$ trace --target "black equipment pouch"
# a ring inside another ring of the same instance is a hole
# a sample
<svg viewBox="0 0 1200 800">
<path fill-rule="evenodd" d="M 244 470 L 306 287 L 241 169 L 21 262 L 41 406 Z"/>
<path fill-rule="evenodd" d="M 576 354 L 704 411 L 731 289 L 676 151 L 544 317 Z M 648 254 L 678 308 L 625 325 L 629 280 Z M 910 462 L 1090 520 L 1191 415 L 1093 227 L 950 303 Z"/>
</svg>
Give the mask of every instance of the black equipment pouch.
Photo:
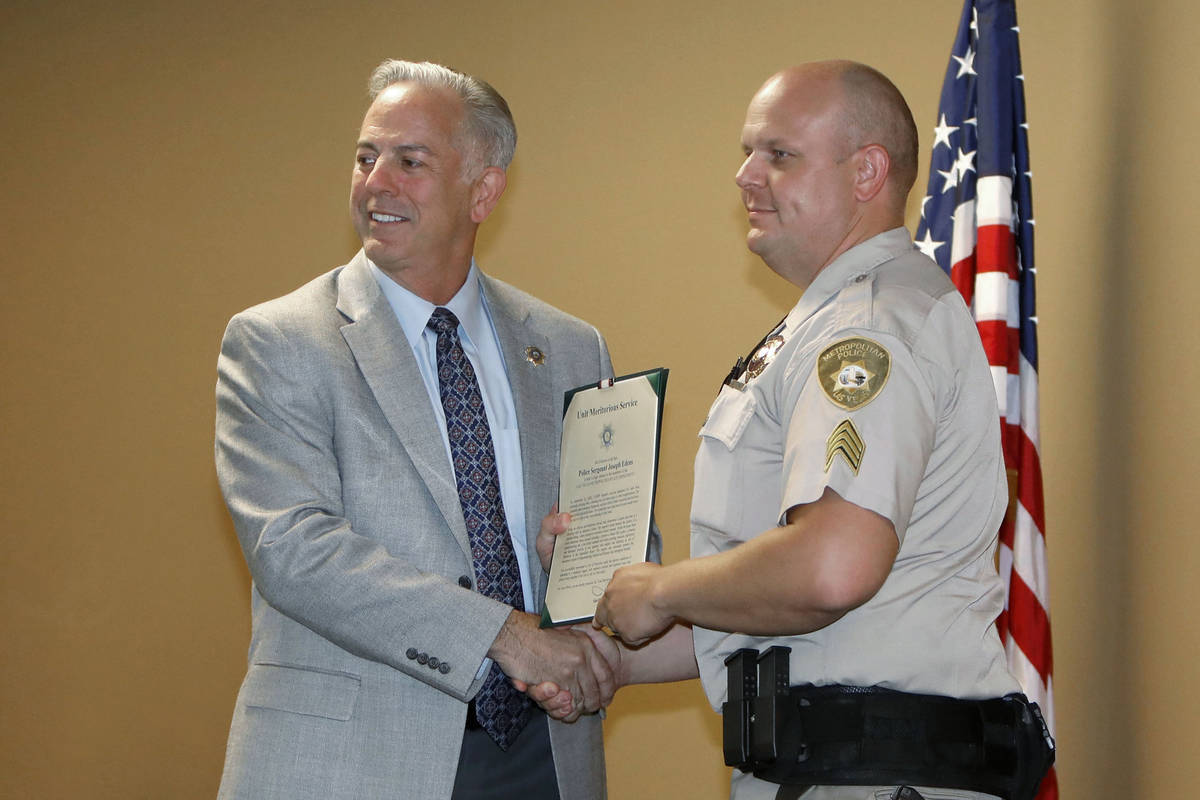
<svg viewBox="0 0 1200 800">
<path fill-rule="evenodd" d="M 781 729 L 779 717 L 789 691 L 789 647 L 775 646 L 762 653 L 752 649 L 739 649 L 726 658 L 728 693 L 722 708 L 723 747 L 726 764 L 750 771 L 754 762 L 770 762 L 776 758 L 778 733 Z"/>
<path fill-rule="evenodd" d="M 1018 716 L 1017 735 L 1021 740 L 1019 744 L 1018 772 L 1014 780 L 1013 800 L 1034 800 L 1041 782 L 1055 761 L 1055 743 L 1037 703 L 1029 701 L 1024 694 L 1008 695 L 1005 699 L 1015 698 Z"/>
<path fill-rule="evenodd" d="M 790 648 L 774 645 L 756 658 L 757 676 L 757 693 L 752 704 L 751 755 L 757 761 L 770 761 L 776 758 L 779 745 L 778 737 L 781 727 L 779 722 L 780 716 L 785 710 L 789 686 Z"/>
<path fill-rule="evenodd" d="M 787 648 L 773 648 L 755 660 L 755 651 L 740 650 L 726 662 L 736 659 L 738 673 L 730 672 L 730 701 L 724 708 L 735 712 L 724 719 L 726 763 L 774 783 L 814 785 L 919 785 L 972 790 L 1015 800 L 1033 800 L 1040 781 L 1054 761 L 1054 745 L 1037 705 L 1020 694 L 985 700 L 968 700 L 895 691 L 874 687 L 786 685 Z M 755 684 L 747 683 L 750 663 L 758 662 Z M 747 694 L 755 697 L 747 710 Z M 740 681 L 735 695 L 734 677 Z"/>
<path fill-rule="evenodd" d="M 750 741 L 752 712 L 751 705 L 757 691 L 756 651 L 751 649 L 740 649 L 728 656 L 724 662 L 727 668 L 728 697 L 722 708 L 723 746 L 725 764 L 749 771 L 751 762 Z"/>
</svg>

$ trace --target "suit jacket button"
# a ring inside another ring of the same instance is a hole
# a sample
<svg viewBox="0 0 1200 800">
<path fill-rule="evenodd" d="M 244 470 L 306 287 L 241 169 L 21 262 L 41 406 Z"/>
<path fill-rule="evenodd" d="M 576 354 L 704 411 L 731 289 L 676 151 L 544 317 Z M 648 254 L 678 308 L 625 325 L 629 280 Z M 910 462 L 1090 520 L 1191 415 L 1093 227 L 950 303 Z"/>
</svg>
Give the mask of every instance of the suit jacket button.
<svg viewBox="0 0 1200 800">
<path fill-rule="evenodd" d="M 463 575 L 458 578 L 458 584 L 463 588 L 471 589 L 472 583 L 470 577 L 466 575 Z"/>
<path fill-rule="evenodd" d="M 437 669 L 441 661 L 436 657 L 430 657 L 428 661 L 428 666 L 432 669 Z"/>
<path fill-rule="evenodd" d="M 405 654 L 408 659 L 413 660 L 417 658 L 418 652 L 416 648 L 411 647 L 407 649 Z"/>
<path fill-rule="evenodd" d="M 438 671 L 442 674 L 447 674 L 451 671 L 451 667 L 447 662 L 442 662 L 438 667 Z"/>
<path fill-rule="evenodd" d="M 417 655 L 416 659 L 419 664 L 424 665 L 427 663 L 429 658 L 427 654 L 422 652 Z"/>
</svg>

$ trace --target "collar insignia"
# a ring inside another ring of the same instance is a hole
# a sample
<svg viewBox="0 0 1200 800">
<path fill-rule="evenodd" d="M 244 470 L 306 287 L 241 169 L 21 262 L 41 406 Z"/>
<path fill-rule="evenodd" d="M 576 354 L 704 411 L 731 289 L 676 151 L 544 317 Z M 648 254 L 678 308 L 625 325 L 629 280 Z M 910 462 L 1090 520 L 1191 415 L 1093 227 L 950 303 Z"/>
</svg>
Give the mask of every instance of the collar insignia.
<svg viewBox="0 0 1200 800">
<path fill-rule="evenodd" d="M 747 381 L 758 377 L 772 360 L 785 342 L 783 335 L 775 334 L 767 338 L 751 357 L 747 365 Z"/>
<path fill-rule="evenodd" d="M 546 357 L 544 352 L 539 348 L 535 346 L 529 346 L 525 348 L 525 356 L 528 361 L 535 366 L 541 366 L 545 363 Z"/>
</svg>

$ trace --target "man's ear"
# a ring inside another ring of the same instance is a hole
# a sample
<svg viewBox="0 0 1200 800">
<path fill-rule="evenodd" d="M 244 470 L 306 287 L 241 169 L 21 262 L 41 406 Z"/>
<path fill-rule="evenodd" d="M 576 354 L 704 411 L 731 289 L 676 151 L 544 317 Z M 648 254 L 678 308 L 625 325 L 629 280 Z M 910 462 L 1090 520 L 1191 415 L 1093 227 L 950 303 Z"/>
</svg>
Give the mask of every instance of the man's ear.
<svg viewBox="0 0 1200 800">
<path fill-rule="evenodd" d="M 854 190 L 855 199 L 861 202 L 868 202 L 878 195 L 885 185 L 890 171 L 890 157 L 887 151 L 883 146 L 876 144 L 867 144 L 856 153 L 857 163 L 857 169 L 855 177 Z"/>
<path fill-rule="evenodd" d="M 493 166 L 486 168 L 475 181 L 472 188 L 471 211 L 471 220 L 477 224 L 482 223 L 495 208 L 506 187 L 506 172 L 501 168 Z"/>
</svg>

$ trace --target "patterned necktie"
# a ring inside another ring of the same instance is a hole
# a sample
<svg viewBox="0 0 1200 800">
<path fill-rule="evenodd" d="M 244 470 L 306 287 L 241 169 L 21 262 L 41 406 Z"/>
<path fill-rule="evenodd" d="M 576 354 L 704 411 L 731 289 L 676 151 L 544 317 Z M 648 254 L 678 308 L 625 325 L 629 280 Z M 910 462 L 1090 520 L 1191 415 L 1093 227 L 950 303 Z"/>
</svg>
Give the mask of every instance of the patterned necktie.
<svg viewBox="0 0 1200 800">
<path fill-rule="evenodd" d="M 427 326 L 437 333 L 436 358 L 440 397 L 444 410 L 456 482 L 470 543 L 477 588 L 480 593 L 523 611 L 524 605 L 519 569 L 513 549 L 503 505 L 492 439 L 480 389 L 473 367 L 463 351 L 457 330 L 459 321 L 448 308 L 435 308 Z M 515 688 L 494 662 L 475 700 L 476 717 L 480 725 L 503 750 L 507 749 L 530 718 L 530 700 Z"/>
</svg>

